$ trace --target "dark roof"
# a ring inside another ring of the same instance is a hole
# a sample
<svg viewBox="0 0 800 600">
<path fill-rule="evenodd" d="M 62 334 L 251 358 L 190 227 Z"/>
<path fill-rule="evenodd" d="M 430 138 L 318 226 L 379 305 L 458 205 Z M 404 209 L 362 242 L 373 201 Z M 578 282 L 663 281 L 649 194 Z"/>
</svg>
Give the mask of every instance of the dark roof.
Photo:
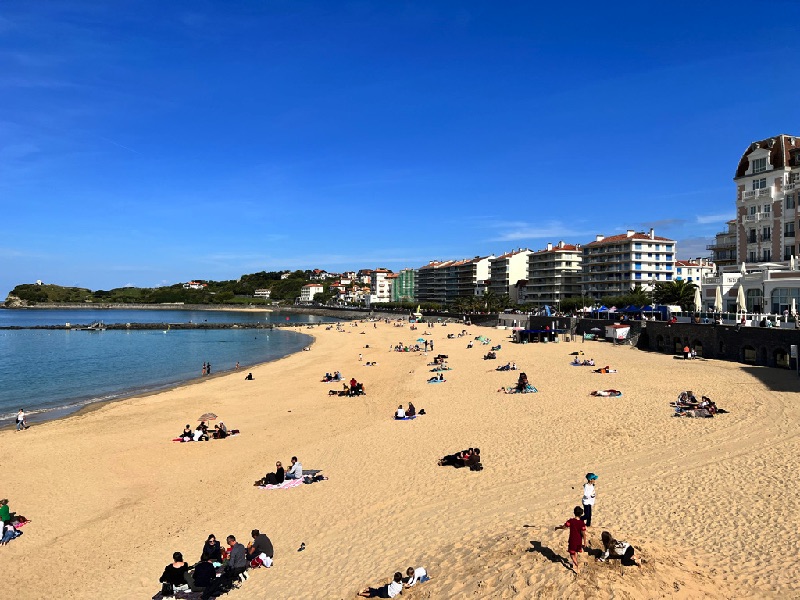
<svg viewBox="0 0 800 600">
<path fill-rule="evenodd" d="M 744 177 L 749 167 L 749 161 L 748 156 L 754 151 L 761 148 L 770 150 L 769 161 L 774 169 L 780 169 L 791 166 L 790 159 L 790 151 L 800 149 L 800 138 L 783 134 L 751 143 L 741 157 L 735 174 L 734 179 Z"/>
<path fill-rule="evenodd" d="M 622 234 L 606 237 L 602 240 L 598 241 L 593 241 L 583 247 L 593 247 L 621 242 L 629 240 L 646 241 L 661 241 L 674 242 L 675 240 L 659 236 L 650 237 L 648 233 L 639 232 L 629 236 L 627 234 Z"/>
</svg>

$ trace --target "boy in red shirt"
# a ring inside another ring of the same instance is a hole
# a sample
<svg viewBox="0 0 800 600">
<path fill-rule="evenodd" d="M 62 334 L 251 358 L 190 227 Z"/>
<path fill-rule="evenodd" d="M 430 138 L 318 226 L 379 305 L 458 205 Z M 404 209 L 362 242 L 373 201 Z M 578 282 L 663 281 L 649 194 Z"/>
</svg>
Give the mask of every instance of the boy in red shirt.
<svg viewBox="0 0 800 600">
<path fill-rule="evenodd" d="M 583 548 L 585 544 L 586 526 L 584 522 L 581 518 L 583 515 L 583 508 L 577 505 L 574 510 L 574 518 L 569 519 L 564 525 L 555 527 L 555 530 L 569 529 L 568 552 L 572 561 L 574 570 L 577 576 L 580 570 L 580 565 L 577 554 L 583 552 Z"/>
</svg>

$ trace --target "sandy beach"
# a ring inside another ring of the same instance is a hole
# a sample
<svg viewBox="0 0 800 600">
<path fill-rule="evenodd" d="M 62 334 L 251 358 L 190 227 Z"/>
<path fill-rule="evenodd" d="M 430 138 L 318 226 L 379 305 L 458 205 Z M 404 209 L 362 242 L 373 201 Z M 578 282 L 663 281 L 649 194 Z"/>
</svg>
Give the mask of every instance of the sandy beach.
<svg viewBox="0 0 800 600">
<path fill-rule="evenodd" d="M 196 562 L 207 534 L 234 535 L 246 543 L 253 527 L 267 533 L 275 545 L 275 567 L 257 570 L 232 598 L 353 598 L 362 587 L 382 583 L 397 570 L 424 565 L 433 579 L 402 595 L 415 598 L 800 598 L 797 529 L 800 517 L 791 488 L 800 449 L 796 373 L 709 360 L 684 361 L 600 342 L 513 345 L 504 331 L 468 326 L 469 338 L 446 339 L 463 328 L 454 324 L 421 329 L 359 323 L 358 327 L 302 329 L 316 338 L 311 350 L 253 368 L 254 382 L 241 371 L 149 396 L 129 399 L 20 432 L 0 431 L 5 471 L 0 496 L 9 498 L 11 509 L 32 519 L 21 538 L 0 549 L 17 598 L 150 598 L 159 590 L 158 578 L 175 550 Z M 641 568 L 585 560 L 579 577 L 565 567 L 567 533 L 552 529 L 567 520 L 580 500 L 584 473 L 599 474 L 590 544 L 597 549 L 603 529 L 635 545 Z M 330 480 L 286 490 L 259 490 L 252 482 L 296 454 L 306 469 L 323 469 Z M 238 437 L 206 443 L 172 443 L 184 426 L 209 410 L 242 432 Z M 710 419 L 674 419 L 668 403 L 686 388 L 710 397 L 730 413 Z M 481 473 L 436 466 L 438 457 L 472 446 L 481 447 L 485 469 Z M 329 397 L 327 392 L 342 385 L 320 383 L 323 373 L 337 370 L 364 383 L 368 395 L 354 398 Z M 539 392 L 508 396 L 495 390 L 516 381 L 517 373 L 493 370 L 514 360 Z M 571 352 L 579 351 L 620 371 L 605 376 L 570 364 Z M 391 345 L 423 337 L 436 342 L 433 354 L 389 352 Z M 449 354 L 447 383 L 427 384 L 432 355 Z M 496 361 L 482 359 L 489 346 L 466 348 L 467 340 L 482 334 L 503 345 Z M 392 412 L 410 400 L 428 413 L 414 421 L 394 422 Z M 622 389 L 622 398 L 590 398 L 591 389 Z"/>
</svg>

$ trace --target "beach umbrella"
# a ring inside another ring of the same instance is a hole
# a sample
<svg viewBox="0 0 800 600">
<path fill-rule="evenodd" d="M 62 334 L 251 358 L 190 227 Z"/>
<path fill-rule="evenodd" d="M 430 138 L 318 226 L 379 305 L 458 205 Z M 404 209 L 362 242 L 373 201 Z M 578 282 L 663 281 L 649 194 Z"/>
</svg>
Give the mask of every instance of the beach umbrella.
<svg viewBox="0 0 800 600">
<path fill-rule="evenodd" d="M 746 275 L 747 272 L 746 267 L 746 263 L 744 262 L 742 262 L 741 266 L 740 271 L 742 275 Z"/>
<path fill-rule="evenodd" d="M 795 262 L 795 257 L 796 256 L 792 255 L 790 257 L 790 270 L 794 271 L 796 263 Z"/>
<path fill-rule="evenodd" d="M 416 342 L 423 342 L 426 340 L 423 338 L 417 338 Z"/>
<path fill-rule="evenodd" d="M 736 301 L 737 307 L 737 311 L 746 312 L 746 303 L 744 290 L 742 285 L 740 284 L 737 295 L 737 299 Z"/>
<path fill-rule="evenodd" d="M 199 417 L 198 421 L 208 421 L 217 419 L 218 417 L 216 414 L 212 413 L 208 412 L 210 413 L 205 413 Z"/>
<path fill-rule="evenodd" d="M 714 310 L 717 312 L 722 312 L 723 308 L 721 287 L 717 285 L 715 293 Z"/>
<path fill-rule="evenodd" d="M 695 287 L 694 298 L 695 311 L 699 312 L 701 309 L 702 302 L 701 297 L 701 292 L 699 287 Z"/>
<path fill-rule="evenodd" d="M 791 303 L 790 314 L 794 317 L 796 317 L 797 313 L 796 306 L 796 302 L 795 298 L 791 298 Z"/>
</svg>

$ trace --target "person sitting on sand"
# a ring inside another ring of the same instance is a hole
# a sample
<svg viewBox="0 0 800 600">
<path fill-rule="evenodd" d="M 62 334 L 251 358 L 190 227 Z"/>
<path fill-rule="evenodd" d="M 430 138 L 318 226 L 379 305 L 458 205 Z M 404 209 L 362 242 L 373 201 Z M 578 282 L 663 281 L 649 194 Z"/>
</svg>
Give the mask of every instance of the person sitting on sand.
<svg viewBox="0 0 800 600">
<path fill-rule="evenodd" d="M 201 557 L 200 562 L 197 563 L 192 574 L 193 584 L 192 591 L 202 591 L 216 581 L 216 570 L 213 563 L 215 559 L 208 554 L 204 553 Z"/>
<path fill-rule="evenodd" d="M 393 598 L 401 594 L 403 590 L 403 578 L 401 572 L 396 572 L 393 577 L 392 581 L 378 588 L 367 587 L 359 592 L 358 596 L 368 598 Z"/>
<path fill-rule="evenodd" d="M 184 442 L 193 441 L 194 433 L 190 425 L 191 424 L 187 424 L 184 429 L 180 437 Z"/>
<path fill-rule="evenodd" d="M 272 566 L 272 562 L 274 557 L 274 552 L 273 545 L 270 539 L 266 534 L 262 533 L 257 529 L 251 531 L 253 542 L 248 546 L 247 559 L 252 560 L 262 554 L 265 554 L 268 560 L 261 562 L 264 566 L 268 567 Z"/>
<path fill-rule="evenodd" d="M 235 536 L 230 535 L 226 538 L 229 545 L 229 557 L 226 569 L 234 578 L 245 572 L 248 565 L 245 546 L 242 544 L 237 542 Z"/>
<path fill-rule="evenodd" d="M 193 441 L 208 441 L 209 438 L 204 429 L 203 424 L 199 424 L 196 428 L 193 433 Z"/>
<path fill-rule="evenodd" d="M 620 558 L 622 566 L 639 566 L 637 562 L 633 559 L 634 553 L 634 547 L 630 544 L 626 542 L 614 539 L 608 531 L 602 531 L 601 538 L 604 549 L 603 555 L 596 560 L 603 562 L 610 558 Z"/>
<path fill-rule="evenodd" d="M 397 410 L 396 410 L 394 418 L 397 420 L 401 420 L 405 419 L 406 415 L 402 405 L 403 404 L 399 405 Z"/>
<path fill-rule="evenodd" d="M 203 546 L 202 555 L 206 555 L 218 562 L 222 562 L 222 551 L 220 542 L 216 538 L 214 534 L 210 534 Z"/>
<path fill-rule="evenodd" d="M 303 474 L 303 470 L 302 465 L 298 460 L 296 456 L 292 456 L 291 461 L 292 465 L 289 471 L 285 473 L 285 479 L 302 479 Z"/>
<path fill-rule="evenodd" d="M 189 586 L 187 581 L 187 577 L 189 573 L 189 568 L 187 563 L 183 561 L 182 553 L 178 552 L 173 552 L 173 563 L 166 566 L 158 582 L 172 584 L 174 591 L 189 591 Z"/>
<path fill-rule="evenodd" d="M 412 417 L 416 415 L 416 409 L 412 402 L 409 402 L 408 407 L 405 413 L 407 417 Z"/>
<path fill-rule="evenodd" d="M 406 574 L 408 578 L 404 585 L 405 588 L 409 588 L 419 583 L 424 583 L 430 579 L 425 568 L 420 566 L 416 568 L 412 567 L 408 567 Z"/>
<path fill-rule="evenodd" d="M 429 383 L 438 382 L 442 382 L 446 381 L 442 373 L 441 373 L 437 376 L 431 377 L 428 381 Z"/>
<path fill-rule="evenodd" d="M 246 375 L 245 380 L 252 381 L 250 380 L 254 380 L 254 378 L 252 372 L 249 372 L 247 376 Z"/>
<path fill-rule="evenodd" d="M 582 364 L 578 356 L 576 355 L 574 358 L 574 359 L 571 364 L 577 366 L 581 366 Z"/>
<path fill-rule="evenodd" d="M 276 461 L 276 472 L 267 473 L 261 482 L 257 482 L 257 484 L 261 483 L 265 485 L 278 485 L 282 484 L 285 480 L 285 471 L 282 465 L 281 461 Z"/>
</svg>

